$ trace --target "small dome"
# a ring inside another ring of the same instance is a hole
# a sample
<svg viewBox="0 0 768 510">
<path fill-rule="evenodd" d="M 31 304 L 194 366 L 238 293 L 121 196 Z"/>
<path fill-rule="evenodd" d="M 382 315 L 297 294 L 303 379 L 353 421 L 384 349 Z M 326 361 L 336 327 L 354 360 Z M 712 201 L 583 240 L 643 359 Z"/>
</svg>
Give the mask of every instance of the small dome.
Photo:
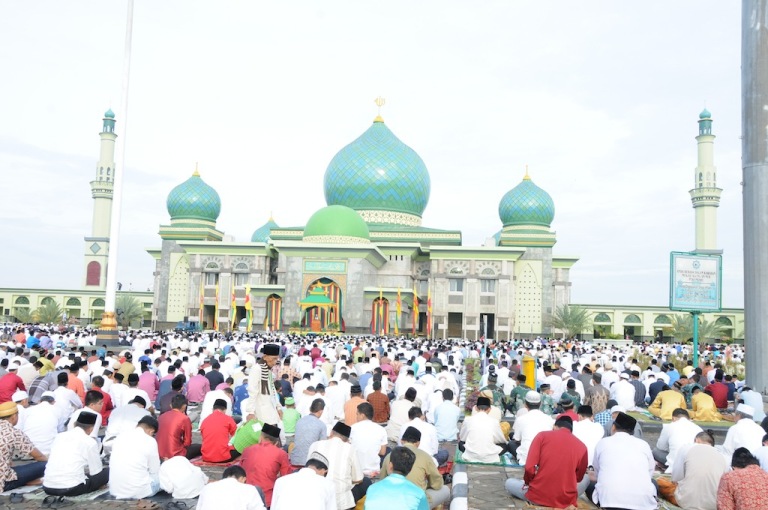
<svg viewBox="0 0 768 510">
<path fill-rule="evenodd" d="M 535 225 L 549 227 L 554 219 L 555 209 L 553 200 L 548 193 L 534 184 L 526 174 L 522 182 L 505 194 L 499 205 L 499 216 L 504 226 L 519 225 Z"/>
<path fill-rule="evenodd" d="M 215 189 L 205 183 L 196 171 L 191 177 L 173 189 L 167 197 L 167 210 L 172 219 L 189 219 L 209 221 L 215 223 L 221 211 L 221 200 Z"/>
<path fill-rule="evenodd" d="M 430 193 L 430 177 L 424 162 L 415 151 L 402 142 L 390 130 L 378 116 L 372 126 L 359 137 L 336 154 L 328 166 L 324 178 L 324 191 L 327 205 L 343 205 L 359 211 L 366 211 L 364 215 L 371 223 L 418 223 L 428 202 Z M 367 211 L 383 211 L 378 214 L 371 214 Z"/>
<path fill-rule="evenodd" d="M 500 230 L 491 237 L 495 240 L 495 245 L 498 246 L 500 245 L 501 239 L 502 230 Z"/>
<path fill-rule="evenodd" d="M 699 118 L 702 119 L 711 119 L 711 114 L 706 108 L 700 113 Z"/>
<path fill-rule="evenodd" d="M 107 118 L 113 119 L 115 116 L 114 112 L 110 109 L 109 109 L 105 112 L 104 117 Z"/>
<path fill-rule="evenodd" d="M 346 244 L 347 243 L 369 243 L 369 230 L 367 225 L 360 215 L 354 210 L 348 207 L 340 205 L 330 205 L 319 210 L 311 216 L 304 229 L 303 239 L 309 242 Z"/>
<path fill-rule="evenodd" d="M 270 216 L 268 221 L 263 225 L 253 232 L 251 239 L 251 242 L 267 243 L 272 229 L 279 228 L 279 227 Z"/>
</svg>

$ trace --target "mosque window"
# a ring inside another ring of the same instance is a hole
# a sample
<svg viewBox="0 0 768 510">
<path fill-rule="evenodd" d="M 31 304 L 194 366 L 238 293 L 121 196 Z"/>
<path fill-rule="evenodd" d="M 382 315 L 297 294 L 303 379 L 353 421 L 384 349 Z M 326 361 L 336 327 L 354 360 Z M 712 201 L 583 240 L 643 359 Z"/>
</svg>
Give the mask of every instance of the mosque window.
<svg viewBox="0 0 768 510">
<path fill-rule="evenodd" d="M 671 319 L 666 315 L 660 315 L 654 320 L 654 324 L 671 324 Z"/>
<path fill-rule="evenodd" d="M 205 274 L 205 285 L 208 286 L 214 286 L 218 284 L 219 278 L 219 274 L 215 272 L 208 272 L 206 273 Z"/>
<path fill-rule="evenodd" d="M 463 274 L 463 270 L 461 268 L 457 267 L 454 267 L 450 269 L 449 274 L 455 275 L 459 275 Z"/>
<path fill-rule="evenodd" d="M 598 323 L 610 323 L 611 321 L 610 317 L 608 314 L 604 313 L 599 313 L 594 317 L 594 322 Z"/>
<path fill-rule="evenodd" d="M 55 300 L 51 297 L 46 297 L 41 300 L 41 304 L 44 305 L 48 305 L 55 304 Z"/>
<path fill-rule="evenodd" d="M 92 261 L 88 263 L 86 270 L 86 286 L 100 286 L 101 270 L 101 266 L 99 262 L 95 261 Z"/>
<path fill-rule="evenodd" d="M 77 307 L 81 306 L 81 303 L 79 299 L 73 297 L 66 300 L 66 306 L 71 307 Z"/>
<path fill-rule="evenodd" d="M 495 276 L 496 274 L 495 270 L 492 268 L 484 268 L 481 272 L 480 274 L 483 276 Z"/>
<path fill-rule="evenodd" d="M 418 291 L 420 295 L 424 295 L 428 293 L 428 280 L 423 280 L 419 281 L 419 291 Z"/>
<path fill-rule="evenodd" d="M 732 326 L 733 324 L 731 320 L 727 317 L 722 316 L 718 318 L 717 318 L 715 322 L 717 325 L 724 326 Z"/>
<path fill-rule="evenodd" d="M 463 286 L 464 280 L 462 279 L 453 278 L 449 279 L 449 288 L 450 292 L 463 292 Z"/>
<path fill-rule="evenodd" d="M 17 305 L 29 305 L 29 303 L 30 303 L 28 298 L 24 296 L 19 296 L 21 297 L 16 298 L 15 303 Z"/>
<path fill-rule="evenodd" d="M 93 301 L 92 307 L 97 308 L 103 308 L 105 305 L 105 300 L 101 298 L 98 298 Z"/>
<path fill-rule="evenodd" d="M 480 287 L 481 293 L 495 293 L 496 287 L 496 280 L 492 279 L 481 279 L 480 282 Z"/>
<path fill-rule="evenodd" d="M 248 280 L 248 273 L 235 273 L 234 277 L 235 281 L 235 286 L 244 286 L 247 284 Z"/>
<path fill-rule="evenodd" d="M 634 324 L 638 324 L 642 322 L 638 315 L 634 314 L 631 314 L 626 316 L 624 322 L 627 323 Z"/>
</svg>

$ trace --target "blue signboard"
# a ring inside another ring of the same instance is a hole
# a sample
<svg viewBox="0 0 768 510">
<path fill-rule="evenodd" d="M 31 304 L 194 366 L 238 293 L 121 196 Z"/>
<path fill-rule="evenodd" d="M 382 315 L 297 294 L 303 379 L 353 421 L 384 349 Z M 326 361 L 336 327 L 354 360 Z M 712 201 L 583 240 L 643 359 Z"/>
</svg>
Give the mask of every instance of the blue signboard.
<svg viewBox="0 0 768 510">
<path fill-rule="evenodd" d="M 670 309 L 679 311 L 696 312 L 717 312 L 721 310 L 722 276 L 722 260 L 720 255 L 711 255 L 681 252 L 672 252 L 670 260 Z"/>
</svg>

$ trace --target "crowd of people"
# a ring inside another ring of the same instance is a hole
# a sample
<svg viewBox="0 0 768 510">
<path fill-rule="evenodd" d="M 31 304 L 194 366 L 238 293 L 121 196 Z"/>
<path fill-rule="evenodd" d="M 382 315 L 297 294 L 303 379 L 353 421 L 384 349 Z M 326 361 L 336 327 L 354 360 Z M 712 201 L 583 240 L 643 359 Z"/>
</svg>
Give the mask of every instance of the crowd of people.
<svg viewBox="0 0 768 510">
<path fill-rule="evenodd" d="M 543 340 L 498 342 L 450 341 L 367 336 L 321 337 L 281 334 L 234 334 L 129 332 L 118 349 L 98 345 L 92 332 L 59 333 L 21 325 L 0 335 L 0 476 L 6 492 L 27 484 L 40 484 L 54 506 L 67 498 L 106 489 L 116 499 L 144 499 L 163 490 L 180 499 L 199 497 L 197 509 L 208 510 L 220 505 L 246 509 L 440 508 L 450 500 L 449 475 L 454 449 L 465 462 L 518 464 L 525 467 L 523 479 L 510 478 L 505 485 L 509 494 L 538 505 L 567 509 L 584 493 L 605 508 L 652 509 L 660 496 L 685 508 L 768 508 L 765 492 L 753 488 L 768 482 L 768 425 L 761 396 L 724 369 L 745 356 L 741 347 L 703 351 L 701 366 L 694 367 L 687 346 L 658 344 L 619 347 L 581 342 Z M 481 368 L 482 379 L 465 417 L 463 376 L 467 359 Z M 631 412 L 666 421 L 654 449 L 642 437 L 642 428 Z M 734 421 L 721 445 L 694 421 Z M 221 481 L 210 481 L 200 466 L 225 467 Z M 527 356 L 537 360 L 533 378 L 521 368 Z"/>
</svg>

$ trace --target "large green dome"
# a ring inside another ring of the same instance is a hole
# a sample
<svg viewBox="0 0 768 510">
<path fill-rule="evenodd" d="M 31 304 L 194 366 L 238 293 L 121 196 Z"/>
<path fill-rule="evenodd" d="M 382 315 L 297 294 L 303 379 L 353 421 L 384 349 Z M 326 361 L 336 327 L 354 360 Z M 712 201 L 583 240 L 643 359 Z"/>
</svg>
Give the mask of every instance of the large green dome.
<svg viewBox="0 0 768 510">
<path fill-rule="evenodd" d="M 505 194 L 499 205 L 499 216 L 504 226 L 521 225 L 533 225 L 549 227 L 554 219 L 555 209 L 553 200 L 548 193 L 534 184 L 526 174 L 522 182 Z"/>
<path fill-rule="evenodd" d="M 209 221 L 215 223 L 221 211 L 221 200 L 215 189 L 205 183 L 196 171 L 191 177 L 173 189 L 167 197 L 167 210 L 172 220 L 185 219 Z"/>
<path fill-rule="evenodd" d="M 428 202 L 430 193 L 430 178 L 426 166 L 417 153 L 397 138 L 378 116 L 372 126 L 359 137 L 336 154 L 328 166 L 324 178 L 324 189 L 327 205 L 343 205 L 358 211 L 368 223 L 390 223 L 415 226 L 420 225 L 423 212 Z"/>
<path fill-rule="evenodd" d="M 266 243 L 270 236 L 272 230 L 280 227 L 274 222 L 274 220 L 270 217 L 268 221 L 252 233 L 251 242 L 255 242 Z"/>
<path fill-rule="evenodd" d="M 346 243 L 369 243 L 369 230 L 367 224 L 356 211 L 348 207 L 340 205 L 330 205 L 319 210 L 310 217 L 304 229 L 303 240 L 310 242 L 348 244 Z"/>
</svg>

